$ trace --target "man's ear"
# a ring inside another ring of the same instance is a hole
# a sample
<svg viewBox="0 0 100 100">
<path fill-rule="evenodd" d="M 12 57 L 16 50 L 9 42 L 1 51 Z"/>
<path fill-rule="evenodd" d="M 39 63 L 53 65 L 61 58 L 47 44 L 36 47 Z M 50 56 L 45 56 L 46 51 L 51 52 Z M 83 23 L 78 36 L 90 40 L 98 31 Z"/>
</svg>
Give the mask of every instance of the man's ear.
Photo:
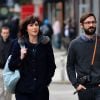
<svg viewBox="0 0 100 100">
<path fill-rule="evenodd" d="M 80 26 L 83 30 L 83 25 L 84 24 L 80 23 Z"/>
</svg>

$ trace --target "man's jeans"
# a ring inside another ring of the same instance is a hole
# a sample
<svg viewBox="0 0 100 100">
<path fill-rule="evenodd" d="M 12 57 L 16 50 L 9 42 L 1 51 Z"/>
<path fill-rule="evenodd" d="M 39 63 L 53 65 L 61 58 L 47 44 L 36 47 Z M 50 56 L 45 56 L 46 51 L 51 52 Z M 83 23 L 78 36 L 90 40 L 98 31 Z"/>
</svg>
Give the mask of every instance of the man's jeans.
<svg viewBox="0 0 100 100">
<path fill-rule="evenodd" d="M 11 100 L 11 96 L 12 97 L 10 93 L 5 90 L 3 80 L 3 70 L 0 69 L 0 100 Z"/>
</svg>

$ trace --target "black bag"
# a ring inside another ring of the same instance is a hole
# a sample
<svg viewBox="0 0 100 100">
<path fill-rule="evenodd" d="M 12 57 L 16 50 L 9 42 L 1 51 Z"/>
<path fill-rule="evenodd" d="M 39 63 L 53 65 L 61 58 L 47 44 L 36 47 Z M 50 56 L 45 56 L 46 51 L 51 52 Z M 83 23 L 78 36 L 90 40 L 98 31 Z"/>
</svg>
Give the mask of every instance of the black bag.
<svg viewBox="0 0 100 100">
<path fill-rule="evenodd" d="M 82 84 L 85 84 L 90 82 L 91 80 L 91 79 L 90 75 L 86 75 L 78 79 L 78 82 Z"/>
</svg>

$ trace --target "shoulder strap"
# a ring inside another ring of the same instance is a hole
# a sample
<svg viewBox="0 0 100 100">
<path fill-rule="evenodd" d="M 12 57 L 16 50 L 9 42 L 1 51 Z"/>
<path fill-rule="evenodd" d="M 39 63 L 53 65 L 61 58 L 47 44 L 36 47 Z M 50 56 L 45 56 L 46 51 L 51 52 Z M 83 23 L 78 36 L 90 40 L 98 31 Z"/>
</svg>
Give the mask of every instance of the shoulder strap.
<svg viewBox="0 0 100 100">
<path fill-rule="evenodd" d="M 91 65 L 95 64 L 94 63 L 96 53 L 97 45 L 97 36 L 96 34 L 96 39 L 94 49 L 92 58 Z"/>
<path fill-rule="evenodd" d="M 18 39 L 18 42 L 20 46 L 20 48 L 25 48 L 25 43 L 23 39 Z"/>
</svg>

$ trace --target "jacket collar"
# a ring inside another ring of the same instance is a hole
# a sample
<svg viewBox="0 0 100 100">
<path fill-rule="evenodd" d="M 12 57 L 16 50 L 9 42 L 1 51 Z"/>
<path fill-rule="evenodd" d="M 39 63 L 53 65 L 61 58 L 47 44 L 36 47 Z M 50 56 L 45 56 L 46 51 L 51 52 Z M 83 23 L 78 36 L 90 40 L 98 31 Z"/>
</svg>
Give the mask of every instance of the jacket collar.
<svg viewBox="0 0 100 100">
<path fill-rule="evenodd" d="M 85 34 L 83 34 L 79 37 L 81 37 L 81 39 L 87 42 L 93 42 L 95 39 L 95 34 L 92 39 L 91 37 L 91 39 L 85 36 Z"/>
</svg>

